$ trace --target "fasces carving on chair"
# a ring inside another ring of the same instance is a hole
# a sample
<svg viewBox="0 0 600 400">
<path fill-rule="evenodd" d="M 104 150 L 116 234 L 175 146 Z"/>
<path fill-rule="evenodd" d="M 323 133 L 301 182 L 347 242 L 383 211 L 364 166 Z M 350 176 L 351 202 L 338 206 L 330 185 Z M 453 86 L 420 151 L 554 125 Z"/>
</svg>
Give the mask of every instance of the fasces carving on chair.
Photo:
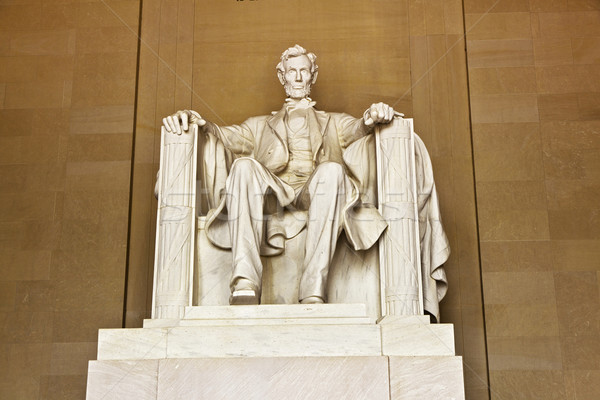
<svg viewBox="0 0 600 400">
<path fill-rule="evenodd" d="M 318 74 L 315 55 L 297 45 L 284 51 L 277 67 L 277 73 L 287 95 L 283 107 L 272 115 L 251 117 L 239 125 L 220 126 L 205 120 L 196 112 L 188 110 L 180 111 L 163 119 L 163 131 L 166 136 L 185 136 L 195 129 L 204 137 L 204 150 L 198 154 L 203 165 L 203 180 L 207 187 L 210 210 L 205 219 L 205 231 L 209 241 L 218 248 L 231 249 L 231 275 L 229 279 L 230 304 L 256 304 L 260 302 L 263 280 L 263 264 L 261 257 L 281 254 L 286 251 L 286 241 L 304 232 L 305 237 L 296 300 L 304 304 L 328 302 L 328 278 L 339 237 L 343 232 L 351 248 L 356 251 L 369 249 L 377 242 L 388 225 L 374 203 L 377 183 L 373 134 L 381 127 L 389 126 L 394 119 L 403 121 L 391 107 L 382 103 L 372 104 L 359 119 L 343 113 L 329 113 L 315 109 L 315 102 L 308 97 Z M 445 288 L 445 278 L 439 266 L 448 257 L 447 241 L 442 231 L 437 231 L 436 248 L 446 255 L 435 259 L 436 280 Z M 418 218 L 415 213 L 411 218 L 416 229 L 412 236 L 418 248 Z M 419 149 L 419 156 L 412 158 L 412 173 L 415 177 L 417 162 L 421 162 L 423 152 Z M 431 182 L 425 190 L 435 192 L 430 170 L 425 180 Z M 425 206 L 416 204 L 418 196 L 412 196 L 416 214 Z M 380 182 L 379 187 L 397 188 Z M 384 305 L 383 313 L 390 313 L 390 308 Z M 387 156 L 387 151 L 379 154 L 381 160 Z M 408 179 L 418 191 L 415 179 Z M 423 313 L 423 299 L 419 310 L 415 313 Z M 387 292 L 386 285 L 382 283 L 382 290 Z M 391 173 L 386 179 L 395 179 Z M 189 282 L 186 291 L 191 291 Z"/>
</svg>

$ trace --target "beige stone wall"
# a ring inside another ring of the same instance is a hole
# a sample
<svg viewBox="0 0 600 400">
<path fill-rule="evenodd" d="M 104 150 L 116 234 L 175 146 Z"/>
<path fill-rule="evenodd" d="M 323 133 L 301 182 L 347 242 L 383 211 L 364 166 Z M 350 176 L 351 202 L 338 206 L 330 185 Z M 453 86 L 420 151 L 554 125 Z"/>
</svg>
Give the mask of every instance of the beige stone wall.
<svg viewBox="0 0 600 400">
<path fill-rule="evenodd" d="M 414 121 L 432 156 L 444 220 L 453 251 L 447 266 L 450 290 L 442 306 L 443 321 L 455 323 L 457 353 L 464 356 L 467 399 L 488 399 L 488 364 L 492 399 L 521 398 L 591 399 L 599 397 L 600 367 L 599 265 L 600 231 L 598 220 L 600 120 L 600 4 L 594 0 L 369 0 L 325 1 L 293 0 L 144 0 L 141 15 L 138 0 L 92 1 L 7 0 L 0 4 L 0 399 L 83 399 L 88 359 L 94 358 L 98 328 L 140 325 L 150 312 L 156 202 L 152 195 L 157 166 L 160 119 L 178 109 L 193 107 L 217 123 L 238 123 L 248 116 L 278 109 L 284 96 L 273 71 L 279 52 L 297 42 L 319 55 L 320 77 L 312 95 L 321 109 L 359 114 L 373 101 L 387 101 Z M 137 35 L 140 16 L 142 37 L 138 59 Z"/>
<path fill-rule="evenodd" d="M 122 327 L 126 257 L 135 84 L 139 1 L 69 1 L 14 0 L 1 2 L 0 9 L 0 399 L 84 399 L 88 360 L 95 357 L 98 327 Z"/>
<path fill-rule="evenodd" d="M 465 0 L 467 41 L 477 196 L 479 219 L 487 341 L 492 399 L 526 398 L 531 399 L 594 399 L 600 397 L 600 310 L 598 282 L 600 268 L 599 191 L 600 166 L 598 154 L 600 143 L 600 4 L 596 1 L 499 1 Z"/>
</svg>

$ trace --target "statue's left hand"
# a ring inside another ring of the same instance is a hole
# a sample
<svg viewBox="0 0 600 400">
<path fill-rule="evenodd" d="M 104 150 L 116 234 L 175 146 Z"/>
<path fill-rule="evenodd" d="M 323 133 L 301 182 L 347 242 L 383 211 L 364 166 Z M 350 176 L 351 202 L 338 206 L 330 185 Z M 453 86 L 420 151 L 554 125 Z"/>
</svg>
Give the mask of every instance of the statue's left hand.
<svg viewBox="0 0 600 400">
<path fill-rule="evenodd" d="M 205 126 L 206 122 L 197 112 L 190 110 L 181 110 L 183 111 L 178 111 L 174 114 L 170 116 L 163 118 L 163 125 L 168 132 L 180 135 L 183 133 L 187 133 L 191 124 L 195 124 L 201 127 Z"/>
<path fill-rule="evenodd" d="M 392 121 L 395 115 L 401 115 L 398 113 L 396 113 L 392 107 L 384 103 L 380 102 L 380 103 L 373 104 L 364 112 L 363 117 L 365 125 L 370 126 L 377 124 L 381 124 L 388 123 Z"/>
</svg>

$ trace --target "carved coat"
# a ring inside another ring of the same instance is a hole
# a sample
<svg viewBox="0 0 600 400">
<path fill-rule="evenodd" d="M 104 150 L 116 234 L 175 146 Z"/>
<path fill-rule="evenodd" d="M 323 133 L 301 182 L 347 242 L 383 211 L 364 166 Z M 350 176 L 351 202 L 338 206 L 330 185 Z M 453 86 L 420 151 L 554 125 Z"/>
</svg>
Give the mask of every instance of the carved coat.
<svg viewBox="0 0 600 400">
<path fill-rule="evenodd" d="M 355 250 L 370 249 L 388 225 L 376 209 L 376 163 L 374 138 L 361 120 L 343 113 L 330 113 L 309 109 L 308 120 L 314 165 L 327 161 L 343 164 L 355 188 L 352 199 L 344 209 L 344 230 L 349 241 Z M 199 153 L 202 157 L 202 178 L 208 193 L 208 203 L 211 210 L 207 214 L 205 229 L 209 240 L 218 247 L 231 248 L 231 240 L 226 216 L 224 189 L 229 167 L 236 157 L 253 157 L 275 174 L 283 170 L 288 163 L 287 130 L 284 122 L 285 108 L 269 116 L 251 117 L 240 125 L 221 127 L 209 123 L 208 129 L 211 134 L 205 136 L 204 151 Z M 447 280 L 442 265 L 448 258 L 450 253 L 449 244 L 441 223 L 441 218 L 430 158 L 422 141 L 416 135 L 415 146 L 415 159 L 416 163 L 424 309 L 439 321 L 439 301 L 444 297 L 447 290 Z M 294 211 L 272 216 L 268 219 L 261 251 L 262 255 L 275 255 L 284 251 L 286 239 L 296 236 L 305 226 L 305 212 Z"/>
<path fill-rule="evenodd" d="M 233 158 L 242 157 L 253 157 L 275 175 L 284 170 L 289 160 L 287 131 L 284 120 L 286 111 L 285 107 L 270 116 L 251 117 L 240 125 L 220 127 L 210 123 L 208 129 L 214 136 L 209 136 L 204 148 L 203 159 L 204 180 L 209 192 L 209 205 L 211 209 L 207 215 L 206 230 L 209 240 L 218 247 L 231 248 L 231 241 L 227 221 L 224 192 L 226 172 Z M 307 119 L 314 165 L 326 162 L 335 162 L 345 166 L 354 187 L 352 199 L 346 206 L 344 212 L 344 229 L 349 240 L 356 251 L 370 248 L 377 240 L 387 225 L 372 203 L 365 203 L 362 195 L 369 179 L 375 182 L 374 168 L 361 168 L 365 163 L 345 162 L 348 157 L 352 159 L 354 152 L 347 153 L 348 146 L 371 133 L 362 120 L 343 113 L 327 113 L 309 108 L 307 114 Z M 299 233 L 305 225 L 305 212 L 292 211 L 269 217 L 264 243 L 261 247 L 261 255 L 275 255 L 284 251 L 284 239 L 293 237 Z M 274 194 L 283 206 L 288 206 L 283 200 L 286 196 L 282 189 L 274 188 Z M 374 196 L 370 194 L 369 198 L 374 201 Z"/>
</svg>

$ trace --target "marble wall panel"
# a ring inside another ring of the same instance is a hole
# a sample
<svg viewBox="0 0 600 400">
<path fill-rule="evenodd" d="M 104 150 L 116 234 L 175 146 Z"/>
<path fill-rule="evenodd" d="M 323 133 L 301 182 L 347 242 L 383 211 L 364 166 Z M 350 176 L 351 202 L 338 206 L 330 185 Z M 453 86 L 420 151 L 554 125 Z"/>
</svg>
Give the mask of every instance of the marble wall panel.
<svg viewBox="0 0 600 400">
<path fill-rule="evenodd" d="M 89 360 L 93 360 L 96 356 L 97 346 L 97 342 L 76 342 L 70 343 L 52 343 L 50 371 L 50 375 L 83 375 L 87 370 Z"/>
<path fill-rule="evenodd" d="M 543 66 L 550 65 L 572 64 L 573 62 L 571 39 L 567 37 L 561 37 L 559 38 L 534 40 L 534 51 L 535 65 Z"/>
<path fill-rule="evenodd" d="M 10 32 L 10 40 L 8 55 L 27 55 L 34 56 L 51 55 L 74 54 L 75 48 L 75 31 L 63 28 L 55 30 L 18 30 Z M 21 10 L 23 13 L 25 10 Z"/>
<path fill-rule="evenodd" d="M 568 11 L 568 3 L 571 3 L 571 1 L 565 0 L 529 0 L 530 10 L 533 12 L 539 12 L 562 11 Z"/>
<path fill-rule="evenodd" d="M 390 357 L 390 400 L 434 398 L 461 399 L 465 396 L 463 383 L 461 377 L 461 361 L 459 357 Z M 435 385 L 422 385 L 423 380 Z"/>
<path fill-rule="evenodd" d="M 516 31 L 523 43 L 532 40 L 531 66 L 535 66 L 535 73 L 513 70 L 529 81 L 528 86 L 537 97 L 536 108 L 539 122 L 532 118 L 530 127 L 534 145 L 522 140 L 501 142 L 502 135 L 482 134 L 492 126 L 495 132 L 510 132 L 515 126 L 504 122 L 476 124 L 474 128 L 475 171 L 478 199 L 484 294 L 492 398 L 573 398 L 586 391 L 575 383 L 583 376 L 592 376 L 598 368 L 597 298 L 598 282 L 594 277 L 598 270 L 595 242 L 598 236 L 597 208 L 598 165 L 591 153 L 597 153 L 597 113 L 598 69 L 591 66 L 597 62 L 598 13 L 593 2 L 560 0 L 547 1 L 529 0 L 529 22 L 530 31 Z M 480 96 L 483 90 L 513 93 L 510 86 L 501 87 L 495 70 L 481 70 L 498 65 L 484 65 L 483 60 L 495 60 L 478 48 L 506 39 L 508 23 L 502 20 L 511 13 L 501 16 L 484 17 L 491 25 L 467 33 L 471 95 Z M 494 115 L 494 104 L 483 104 L 475 98 L 476 107 L 472 108 L 474 121 Z M 477 1 L 478 8 L 465 3 L 466 21 L 479 19 L 487 2 Z M 493 149 L 521 154 L 530 161 L 515 164 L 509 155 L 502 164 Z M 497 63 L 510 62 L 511 58 L 498 56 Z M 586 370 L 576 379 L 570 370 Z"/>
<path fill-rule="evenodd" d="M 526 12 L 506 12 L 504 13 L 469 13 L 465 15 L 465 25 L 469 39 L 478 40 L 518 39 L 529 39 L 531 34 L 530 15 Z"/>
<path fill-rule="evenodd" d="M 481 243 L 482 268 L 484 272 L 531 272 L 552 271 L 554 267 L 555 254 L 553 244 L 549 241 L 544 241 L 537 240 L 533 241 L 489 241 Z"/>
<path fill-rule="evenodd" d="M 474 68 L 470 70 L 469 78 L 471 93 L 479 95 L 484 94 L 493 94 L 536 93 L 535 71 L 535 67 L 511 67 L 489 68 Z"/>
<path fill-rule="evenodd" d="M 561 341 L 558 336 L 540 337 L 514 336 L 512 337 L 488 337 L 488 350 L 490 374 L 492 371 L 507 370 L 561 370 L 563 366 L 563 361 L 561 349 Z M 492 386 L 490 390 L 495 390 Z"/>
<path fill-rule="evenodd" d="M 490 0 L 465 0 L 464 3 L 465 12 L 469 14 L 480 13 L 493 13 L 516 12 L 522 12 L 529 11 L 531 2 L 525 2 L 517 0 L 502 0 L 498 1 Z"/>
<path fill-rule="evenodd" d="M 532 94 L 505 94 L 501 95 L 479 95 L 471 97 L 471 106 L 473 114 L 473 123 L 518 123 L 537 122 L 539 118 L 537 106 L 537 96 Z"/>
<path fill-rule="evenodd" d="M 557 303 L 556 307 L 560 320 L 560 331 L 562 336 L 596 336 L 600 335 L 600 309 L 598 284 L 593 271 L 585 272 L 558 272 L 555 276 L 555 286 Z"/>
<path fill-rule="evenodd" d="M 473 139 L 475 166 L 477 170 L 477 181 L 534 181 L 542 179 L 544 175 L 543 164 L 543 157 L 541 152 L 542 144 L 539 125 L 535 123 L 487 123 L 473 125 Z"/>
<path fill-rule="evenodd" d="M 9 312 L 15 309 L 16 285 L 17 287 L 16 282 L 0 282 L 0 312 Z"/>
<path fill-rule="evenodd" d="M 343 398 L 348 399 L 389 399 L 388 361 L 385 357 L 293 357 L 289 358 L 243 358 L 230 360 L 224 359 L 197 359 L 159 360 L 158 393 L 157 399 L 186 399 L 191 397 L 206 398 L 225 398 L 274 399 L 287 398 L 294 393 L 303 393 L 301 397 L 315 399 Z"/>
<path fill-rule="evenodd" d="M 597 334 L 596 335 L 576 336 L 562 336 L 560 346 L 563 356 L 564 370 L 591 370 L 598 371 L 600 368 L 600 360 L 597 356 L 600 351 L 600 341 Z"/>
<path fill-rule="evenodd" d="M 584 370 L 582 371 L 567 371 L 565 374 L 566 398 L 570 400 L 582 399 L 583 400 L 592 400 L 600 396 L 600 373 L 595 370 Z"/>
<path fill-rule="evenodd" d="M 121 326 L 122 314 L 122 307 L 114 309 L 88 310 L 55 311 L 52 316 L 50 327 L 56 327 L 50 331 L 51 342 L 55 343 L 96 342 L 98 337 L 98 330 L 104 328 L 112 328 Z"/>
<path fill-rule="evenodd" d="M 122 317 L 129 181 L 128 174 L 121 165 L 113 168 L 115 160 L 130 163 L 137 40 L 135 32 L 138 17 L 139 1 L 123 1 L 104 3 L 72 0 L 67 2 L 7 2 L 2 4 L 0 36 L 2 107 L 0 130 L 3 151 L 11 151 L 1 158 L 3 180 L 0 186 L 3 213 L 1 219 L 9 221 L 3 228 L 2 238 L 7 233 L 16 237 L 0 241 L 0 263 L 2 267 L 1 285 L 14 288 L 11 310 L 3 314 L 2 342 L 12 346 L 42 345 L 38 356 L 50 361 L 50 369 L 38 370 L 32 367 L 29 373 L 35 384 L 25 380 L 25 368 L 14 368 L 13 384 L 2 381 L 0 398 L 82 399 L 85 392 L 86 363 L 95 344 L 98 326 L 120 326 Z M 127 38 L 117 36 L 124 23 L 130 25 Z M 82 104 L 106 106 L 102 108 L 76 110 Z M 96 121 L 86 120 L 85 111 L 96 114 Z M 72 133 L 92 133 L 86 137 L 70 137 Z M 114 106 L 126 106 L 126 112 Z"/>
<path fill-rule="evenodd" d="M 495 39 L 493 40 L 467 40 L 469 56 L 469 68 L 486 67 L 512 67 L 529 66 L 534 65 L 534 59 L 533 42 L 529 39 Z"/>
<path fill-rule="evenodd" d="M 568 240 L 562 241 L 554 239 L 552 248 L 550 253 L 554 261 L 556 271 L 596 271 L 600 270 L 600 258 L 599 254 L 600 250 L 599 242 L 596 240 Z"/>
<path fill-rule="evenodd" d="M 543 400 L 542 399 L 555 400 L 568 399 L 565 387 L 561 383 L 564 379 L 562 371 L 538 371 L 520 370 L 518 371 L 494 371 L 490 373 L 490 380 L 493 388 L 492 393 L 492 399 L 497 400 L 506 399 L 510 399 L 514 400 L 522 398 Z"/>
<path fill-rule="evenodd" d="M 489 337 L 524 336 L 558 336 L 559 332 L 559 321 L 555 304 L 540 303 L 542 304 L 494 304 L 486 305 L 486 332 Z"/>
<path fill-rule="evenodd" d="M 555 301 L 554 286 L 554 277 L 552 272 L 490 272 L 484 274 L 484 292 L 486 305 L 499 304 L 527 305 L 549 303 Z"/>
<path fill-rule="evenodd" d="M 17 398 L 25 400 L 34 400 L 39 398 L 40 388 L 40 380 L 33 377 L 23 376 L 17 376 L 17 377 L 7 380 L 0 381 L 0 396 L 7 398 Z"/>
<path fill-rule="evenodd" d="M 554 120 L 559 120 L 563 121 L 568 120 L 579 120 L 579 96 L 575 93 L 568 93 L 566 94 L 544 94 L 538 95 L 538 102 L 539 116 L 541 121 Z"/>
<path fill-rule="evenodd" d="M 596 93 L 582 93 L 578 95 L 579 108 L 580 120 L 596 120 L 600 119 L 600 94 Z"/>
<path fill-rule="evenodd" d="M 86 374 L 79 374 L 77 375 L 55 375 L 43 376 L 40 382 L 40 396 L 45 399 L 52 400 L 76 400 L 84 398 L 86 394 Z"/>
<path fill-rule="evenodd" d="M 600 71 L 594 64 L 584 64 L 578 65 L 570 64 L 572 65 L 558 66 L 538 67 L 536 73 L 539 93 L 559 93 L 582 92 L 591 91 L 596 92 L 600 90 L 600 83 L 597 82 L 600 77 Z"/>
<path fill-rule="evenodd" d="M 90 400 L 110 398 L 115 400 L 128 399 L 131 397 L 131 393 L 136 393 L 136 398 L 142 400 L 157 400 L 158 360 L 139 360 L 137 361 L 90 361 L 87 385 L 88 389 L 86 399 Z"/>
<path fill-rule="evenodd" d="M 598 64 L 600 61 L 600 53 L 598 49 L 600 42 L 600 38 L 596 37 L 576 37 L 571 39 L 572 44 L 573 60 L 574 64 Z"/>
</svg>

